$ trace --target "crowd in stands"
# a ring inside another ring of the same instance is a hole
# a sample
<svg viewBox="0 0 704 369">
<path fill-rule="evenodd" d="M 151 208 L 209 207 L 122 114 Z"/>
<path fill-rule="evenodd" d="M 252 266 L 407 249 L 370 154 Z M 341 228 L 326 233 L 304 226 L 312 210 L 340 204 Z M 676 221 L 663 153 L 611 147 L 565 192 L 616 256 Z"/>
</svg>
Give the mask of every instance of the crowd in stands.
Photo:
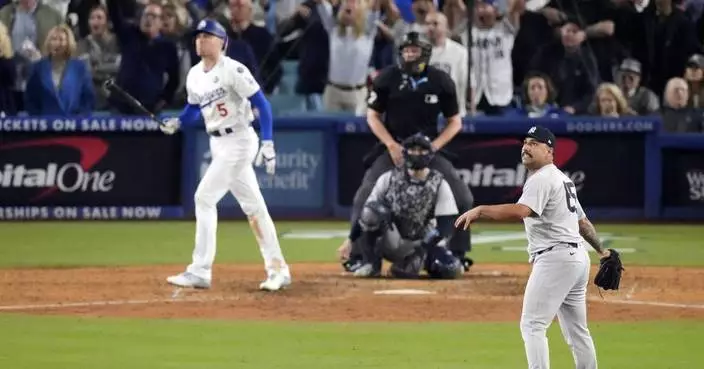
<svg viewBox="0 0 704 369">
<path fill-rule="evenodd" d="M 592 115 L 608 117 L 661 115 L 667 132 L 704 132 L 704 0 L 551 0 L 544 6 L 545 0 L 477 0 L 470 24 L 465 0 L 0 0 L 0 115 L 37 115 L 86 114 L 99 110 L 123 114 L 139 114 L 119 100 L 112 98 L 102 85 L 111 78 L 153 111 L 181 109 L 185 101 L 185 74 L 198 61 L 191 31 L 205 16 L 219 20 L 229 32 L 226 54 L 248 66 L 272 101 L 276 113 L 311 112 L 364 115 L 368 87 L 379 70 L 396 62 L 398 45 L 408 31 L 418 31 L 433 45 L 431 64 L 449 73 L 455 82 L 462 115 L 557 117 L 568 115 Z"/>
</svg>

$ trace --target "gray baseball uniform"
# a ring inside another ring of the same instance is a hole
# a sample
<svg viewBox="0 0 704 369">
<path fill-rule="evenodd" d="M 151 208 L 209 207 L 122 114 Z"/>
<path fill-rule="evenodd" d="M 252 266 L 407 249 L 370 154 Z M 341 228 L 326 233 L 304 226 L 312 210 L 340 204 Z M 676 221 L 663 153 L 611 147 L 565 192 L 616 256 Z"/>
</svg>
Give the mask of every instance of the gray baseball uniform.
<svg viewBox="0 0 704 369">
<path fill-rule="evenodd" d="M 425 181 L 411 181 L 404 170 L 394 169 L 383 174 L 377 181 L 366 203 L 382 201 L 390 205 L 393 218 L 392 224 L 383 236 L 382 245 L 383 257 L 392 262 L 400 261 L 414 251 L 415 247 L 419 246 L 422 238 L 429 226 L 434 227 L 433 221 L 435 217 L 459 214 L 453 194 L 449 185 L 439 172 L 432 170 Z"/>
<path fill-rule="evenodd" d="M 531 174 L 524 186 L 522 195 L 518 202 L 529 207 L 534 213 L 532 217 L 524 219 L 528 242 L 528 252 L 533 266 L 525 291 L 520 326 L 530 369 L 549 369 L 549 353 L 546 332 L 553 319 L 557 315 L 563 335 L 573 354 L 577 369 L 597 369 L 595 346 L 587 327 L 586 306 L 586 291 L 589 278 L 590 259 L 579 232 L 578 221 L 586 216 L 579 202 L 575 185 L 566 175 L 553 164 L 549 164 Z"/>
</svg>

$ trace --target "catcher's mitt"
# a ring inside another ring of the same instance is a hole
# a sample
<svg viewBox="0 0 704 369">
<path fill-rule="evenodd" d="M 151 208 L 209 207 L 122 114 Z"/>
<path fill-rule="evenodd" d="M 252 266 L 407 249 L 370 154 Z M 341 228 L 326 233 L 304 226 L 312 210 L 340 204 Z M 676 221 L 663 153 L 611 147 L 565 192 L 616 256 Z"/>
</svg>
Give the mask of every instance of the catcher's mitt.
<svg viewBox="0 0 704 369">
<path fill-rule="evenodd" d="M 606 290 L 612 289 L 613 290 L 618 290 L 621 278 L 622 271 L 624 271 L 623 265 L 618 252 L 613 249 L 609 249 L 610 253 L 608 257 L 600 259 L 600 267 L 594 279 L 594 284 Z"/>
</svg>

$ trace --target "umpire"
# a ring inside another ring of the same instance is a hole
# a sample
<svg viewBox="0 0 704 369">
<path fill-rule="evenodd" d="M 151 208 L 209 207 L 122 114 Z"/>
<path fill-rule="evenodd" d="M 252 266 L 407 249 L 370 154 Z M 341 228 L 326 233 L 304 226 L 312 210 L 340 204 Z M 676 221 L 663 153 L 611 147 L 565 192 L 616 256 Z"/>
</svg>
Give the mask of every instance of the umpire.
<svg viewBox="0 0 704 369">
<path fill-rule="evenodd" d="M 428 65 L 431 55 L 432 45 L 422 40 L 417 32 L 409 32 L 399 47 L 399 64 L 384 69 L 375 79 L 368 98 L 367 121 L 372 131 L 380 142 L 364 159 L 367 170 L 361 184 L 354 197 L 352 215 L 352 225 L 356 222 L 373 187 L 379 177 L 385 172 L 403 163 L 403 148 L 400 142 L 415 134 L 420 133 L 431 138 L 434 151 L 441 155 L 435 155 L 429 167 L 442 173 L 449 185 L 455 198 L 457 207 L 461 213 L 472 208 L 473 198 L 468 186 L 460 179 L 443 148 L 462 128 L 456 95 L 455 84 L 447 73 Z M 458 230 L 450 240 L 448 247 L 455 256 L 463 260 L 466 252 L 470 250 L 470 231 Z M 448 120 L 443 132 L 438 132 L 438 118 L 441 113 Z M 350 262 L 359 256 L 359 251 L 352 249 Z M 353 263 L 348 263 L 345 267 L 349 270 Z"/>
</svg>

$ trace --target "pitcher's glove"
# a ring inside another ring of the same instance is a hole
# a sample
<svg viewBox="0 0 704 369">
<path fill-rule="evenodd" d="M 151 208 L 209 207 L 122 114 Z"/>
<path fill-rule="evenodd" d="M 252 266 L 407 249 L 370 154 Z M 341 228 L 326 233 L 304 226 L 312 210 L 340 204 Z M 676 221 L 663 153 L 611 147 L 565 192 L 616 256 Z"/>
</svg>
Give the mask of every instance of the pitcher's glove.
<svg viewBox="0 0 704 369">
<path fill-rule="evenodd" d="M 601 259 L 599 269 L 594 279 L 594 284 L 606 290 L 612 289 L 613 290 L 618 290 L 619 288 L 622 272 L 624 270 L 620 255 L 615 249 L 607 249 L 610 251 L 610 255 Z"/>
</svg>

